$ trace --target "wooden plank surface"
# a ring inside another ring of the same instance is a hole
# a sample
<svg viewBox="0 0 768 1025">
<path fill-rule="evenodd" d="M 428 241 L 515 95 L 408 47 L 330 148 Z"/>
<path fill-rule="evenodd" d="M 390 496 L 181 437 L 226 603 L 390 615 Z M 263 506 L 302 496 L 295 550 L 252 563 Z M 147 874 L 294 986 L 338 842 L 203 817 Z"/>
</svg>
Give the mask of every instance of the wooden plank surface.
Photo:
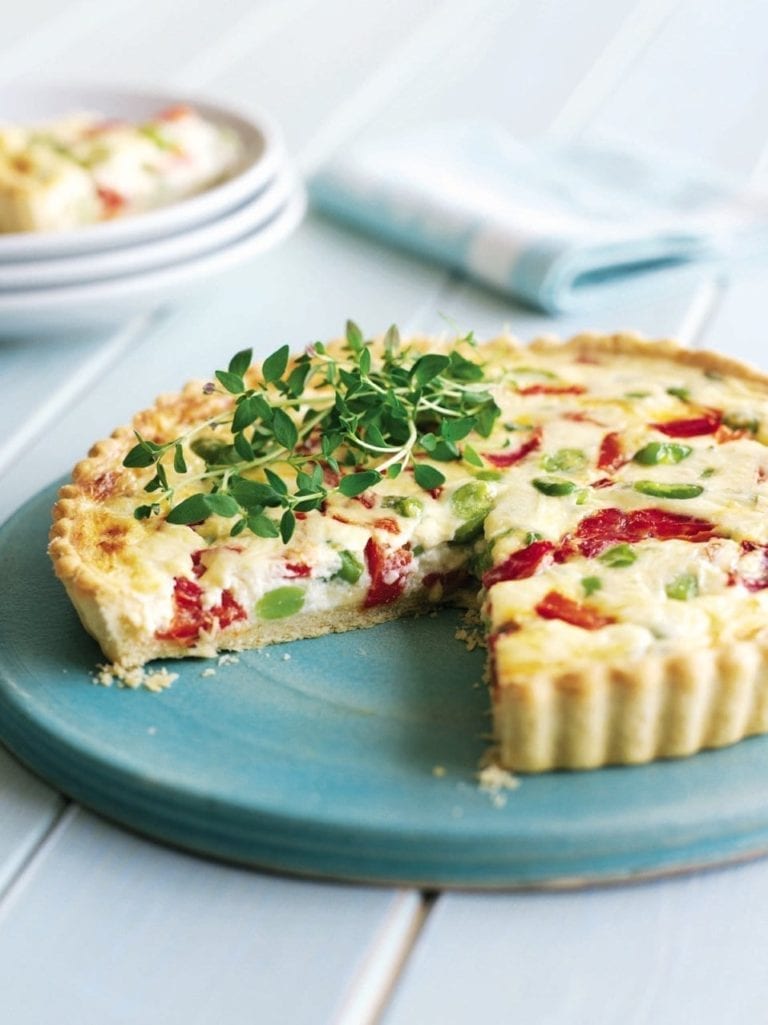
<svg viewBox="0 0 768 1025">
<path fill-rule="evenodd" d="M 761 910 L 768 895 L 768 862 L 650 884 L 560 894 L 452 895 L 442 897 L 431 914 L 381 1025 L 411 1025 L 420 1022 L 461 1025 L 490 1019 L 546 1025 L 678 1025 L 682 1021 L 702 1023 L 762 1021 L 768 994 L 768 975 L 760 953 L 768 941 L 768 924 Z"/>
<path fill-rule="evenodd" d="M 212 1021 L 235 1025 L 289 1021 L 294 1025 L 312 1025 L 331 1020 L 344 999 L 344 981 L 354 976 L 390 919 L 406 920 L 418 909 L 418 895 L 284 879 L 201 860 L 140 840 L 81 811 L 69 812 L 0 909 L 0 988 L 3 1019 L 16 1025 L 82 1025 L 86 1022 L 101 1025 L 211 1025 Z"/>
</svg>

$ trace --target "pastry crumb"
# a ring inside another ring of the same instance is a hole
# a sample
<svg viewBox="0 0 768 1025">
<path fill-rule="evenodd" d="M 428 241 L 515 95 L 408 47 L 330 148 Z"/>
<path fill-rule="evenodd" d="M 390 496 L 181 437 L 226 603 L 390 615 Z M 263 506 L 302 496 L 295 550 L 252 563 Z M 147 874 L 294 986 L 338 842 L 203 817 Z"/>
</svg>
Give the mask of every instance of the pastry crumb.
<svg viewBox="0 0 768 1025">
<path fill-rule="evenodd" d="M 235 654 L 225 653 L 220 655 L 218 659 L 218 663 L 219 667 L 224 666 L 238 664 L 240 660 Z"/>
<path fill-rule="evenodd" d="M 516 789 L 520 786 L 520 780 L 507 770 L 491 760 L 476 773 L 480 790 L 488 795 L 494 807 L 501 808 L 507 803 L 508 791 Z"/>
<path fill-rule="evenodd" d="M 462 618 L 462 623 L 455 631 L 454 636 L 456 639 L 463 642 L 469 652 L 486 647 L 486 642 L 481 619 L 479 613 L 476 609 L 468 609 L 464 614 Z"/>
<path fill-rule="evenodd" d="M 288 653 L 286 653 L 282 655 L 283 661 L 287 661 L 291 659 L 291 655 Z"/>
<path fill-rule="evenodd" d="M 446 768 L 442 765 L 434 765 L 432 771 L 432 775 L 436 777 L 441 778 L 446 775 Z"/>
<path fill-rule="evenodd" d="M 207 678 L 212 677 L 216 675 L 216 671 L 213 667 L 208 667 L 201 672 L 201 677 Z"/>
<path fill-rule="evenodd" d="M 135 689 L 143 688 L 155 693 L 168 689 L 179 676 L 175 673 L 171 673 L 165 668 L 150 670 L 140 667 L 127 668 L 118 663 L 113 664 L 98 664 L 95 671 L 91 677 L 93 682 L 99 686 L 110 687 L 116 682 L 120 688 Z"/>
</svg>

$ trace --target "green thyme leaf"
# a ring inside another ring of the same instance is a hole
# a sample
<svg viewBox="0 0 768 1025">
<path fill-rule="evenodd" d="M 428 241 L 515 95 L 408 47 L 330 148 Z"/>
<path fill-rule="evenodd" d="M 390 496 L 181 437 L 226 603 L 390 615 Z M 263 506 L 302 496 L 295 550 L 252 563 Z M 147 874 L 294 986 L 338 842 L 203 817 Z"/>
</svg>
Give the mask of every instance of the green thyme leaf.
<svg viewBox="0 0 768 1025">
<path fill-rule="evenodd" d="M 452 379 L 465 382 L 478 382 L 484 380 L 484 372 L 482 367 L 465 357 L 456 350 L 453 350 L 449 357 L 449 374 Z"/>
<path fill-rule="evenodd" d="M 169 524 L 187 525 L 203 521 L 208 517 L 212 510 L 208 503 L 209 496 L 205 494 L 195 494 L 182 501 L 169 512 L 166 519 Z"/>
<path fill-rule="evenodd" d="M 414 468 L 414 477 L 418 485 L 425 490 L 432 490 L 441 486 L 445 483 L 445 475 L 435 468 L 427 464 L 421 463 L 417 463 Z"/>
<path fill-rule="evenodd" d="M 290 349 L 288 345 L 284 345 L 277 350 L 265 359 L 262 366 L 262 375 L 266 383 L 272 383 L 280 379 L 283 375 L 287 367 Z"/>
<path fill-rule="evenodd" d="M 216 370 L 215 375 L 218 380 L 227 391 L 233 394 L 241 394 L 245 389 L 245 385 L 242 377 L 236 374 L 226 371 Z"/>
<path fill-rule="evenodd" d="M 393 359 L 399 353 L 401 346 L 401 340 L 399 330 L 397 326 L 393 324 L 389 328 L 386 333 L 383 340 L 383 345 L 384 351 L 388 359 Z"/>
<path fill-rule="evenodd" d="M 243 460 L 247 462 L 254 460 L 255 454 L 253 447 L 243 433 L 235 434 L 234 443 L 234 448 L 238 456 Z"/>
<path fill-rule="evenodd" d="M 288 495 L 288 487 L 285 481 L 277 474 L 269 468 L 265 468 L 265 475 L 269 483 L 276 493 L 283 496 Z"/>
<path fill-rule="evenodd" d="M 181 443 L 177 442 L 174 447 L 174 456 L 173 463 L 174 471 L 179 474 L 183 474 L 187 472 L 187 467 Z"/>
<path fill-rule="evenodd" d="M 252 361 L 252 349 L 248 348 L 235 354 L 230 361 L 228 367 L 228 371 L 232 374 L 240 378 L 244 378 L 246 373 L 250 366 Z"/>
<path fill-rule="evenodd" d="M 294 514 L 291 510 L 286 510 L 283 514 L 280 521 L 280 535 L 283 543 L 287 544 L 293 535 L 296 523 L 296 518 Z"/>
<path fill-rule="evenodd" d="M 276 522 L 272 519 L 264 514 L 255 514 L 247 518 L 247 525 L 249 530 L 256 535 L 265 538 L 275 538 L 280 536 L 280 531 Z"/>
<path fill-rule="evenodd" d="M 415 385 L 422 388 L 439 375 L 449 364 L 449 357 L 437 354 L 426 354 L 418 359 L 411 371 L 411 377 Z"/>
<path fill-rule="evenodd" d="M 123 465 L 127 468 L 143 468 L 151 466 L 155 461 L 155 453 L 142 441 L 129 450 L 123 461 Z"/>
<path fill-rule="evenodd" d="M 228 518 L 237 515 L 239 511 L 239 505 L 237 501 L 229 495 L 222 493 L 213 493 L 206 496 L 206 504 L 209 511 L 213 514 Z"/>
<path fill-rule="evenodd" d="M 339 483 L 339 491 L 347 497 L 355 497 L 376 484 L 382 479 L 382 475 L 378 471 L 372 470 L 358 472 L 342 477 Z"/>
<path fill-rule="evenodd" d="M 442 436 L 446 441 L 454 443 L 463 439 L 473 430 L 476 425 L 476 419 L 473 417 L 465 417 L 454 420 L 444 420 L 441 425 L 440 432 Z"/>
<path fill-rule="evenodd" d="M 350 349 L 353 353 L 358 354 L 363 350 L 365 343 L 364 337 L 362 331 L 354 321 L 348 320 L 346 324 L 345 334 L 348 345 Z"/>
<path fill-rule="evenodd" d="M 483 469 L 485 465 L 481 457 L 470 443 L 465 443 L 462 451 L 463 459 L 468 463 L 473 466 Z"/>
<path fill-rule="evenodd" d="M 298 432 L 296 426 L 290 416 L 281 409 L 274 409 L 272 427 L 275 437 L 279 444 L 289 451 L 292 451 L 298 442 Z"/>
</svg>

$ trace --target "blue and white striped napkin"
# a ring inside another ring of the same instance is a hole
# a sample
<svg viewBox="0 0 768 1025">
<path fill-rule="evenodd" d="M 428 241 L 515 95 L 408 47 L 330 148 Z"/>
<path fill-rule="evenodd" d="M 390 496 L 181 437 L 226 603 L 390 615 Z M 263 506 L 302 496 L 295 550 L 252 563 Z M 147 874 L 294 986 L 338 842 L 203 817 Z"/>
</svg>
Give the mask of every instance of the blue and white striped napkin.
<svg viewBox="0 0 768 1025">
<path fill-rule="evenodd" d="M 728 181 L 664 155 L 643 153 L 608 143 L 543 141 L 522 145 L 495 124 L 461 123 L 430 128 L 403 138 L 351 149 L 315 175 L 309 190 L 317 208 L 391 242 L 441 262 L 534 307 L 553 313 L 578 309 L 606 298 L 614 302 L 639 283 L 659 283 L 664 271 L 692 263 L 750 257 L 768 252 L 768 200 L 740 193 Z"/>
</svg>

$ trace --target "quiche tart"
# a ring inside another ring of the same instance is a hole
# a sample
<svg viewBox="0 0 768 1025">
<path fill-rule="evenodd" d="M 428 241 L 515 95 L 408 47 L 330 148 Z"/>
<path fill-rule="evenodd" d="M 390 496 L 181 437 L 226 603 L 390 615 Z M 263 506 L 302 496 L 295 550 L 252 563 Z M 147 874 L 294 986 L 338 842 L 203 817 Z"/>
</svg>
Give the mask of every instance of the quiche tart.
<svg viewBox="0 0 768 1025">
<path fill-rule="evenodd" d="M 240 142 L 230 129 L 211 123 L 188 105 L 176 105 L 143 122 L 134 123 L 87 114 L 68 117 L 52 123 L 34 126 L 0 125 L 0 232 L 52 231 L 68 229 L 151 209 L 197 193 L 232 173 L 240 154 Z"/>
<path fill-rule="evenodd" d="M 259 369 L 242 353 L 212 382 L 193 382 L 178 395 L 164 396 L 79 462 L 56 504 L 49 553 L 83 623 L 110 660 L 129 668 L 160 658 L 212 654 L 366 626 L 451 602 L 479 609 L 486 639 L 494 725 L 501 765 L 519 771 L 587 768 L 686 755 L 768 730 L 768 378 L 733 359 L 627 335 L 580 335 L 565 343 L 542 339 L 524 347 L 506 336 L 484 344 L 414 339 L 393 354 L 393 335 L 372 346 L 353 331 L 346 342 L 292 359 L 280 350 Z"/>
</svg>

